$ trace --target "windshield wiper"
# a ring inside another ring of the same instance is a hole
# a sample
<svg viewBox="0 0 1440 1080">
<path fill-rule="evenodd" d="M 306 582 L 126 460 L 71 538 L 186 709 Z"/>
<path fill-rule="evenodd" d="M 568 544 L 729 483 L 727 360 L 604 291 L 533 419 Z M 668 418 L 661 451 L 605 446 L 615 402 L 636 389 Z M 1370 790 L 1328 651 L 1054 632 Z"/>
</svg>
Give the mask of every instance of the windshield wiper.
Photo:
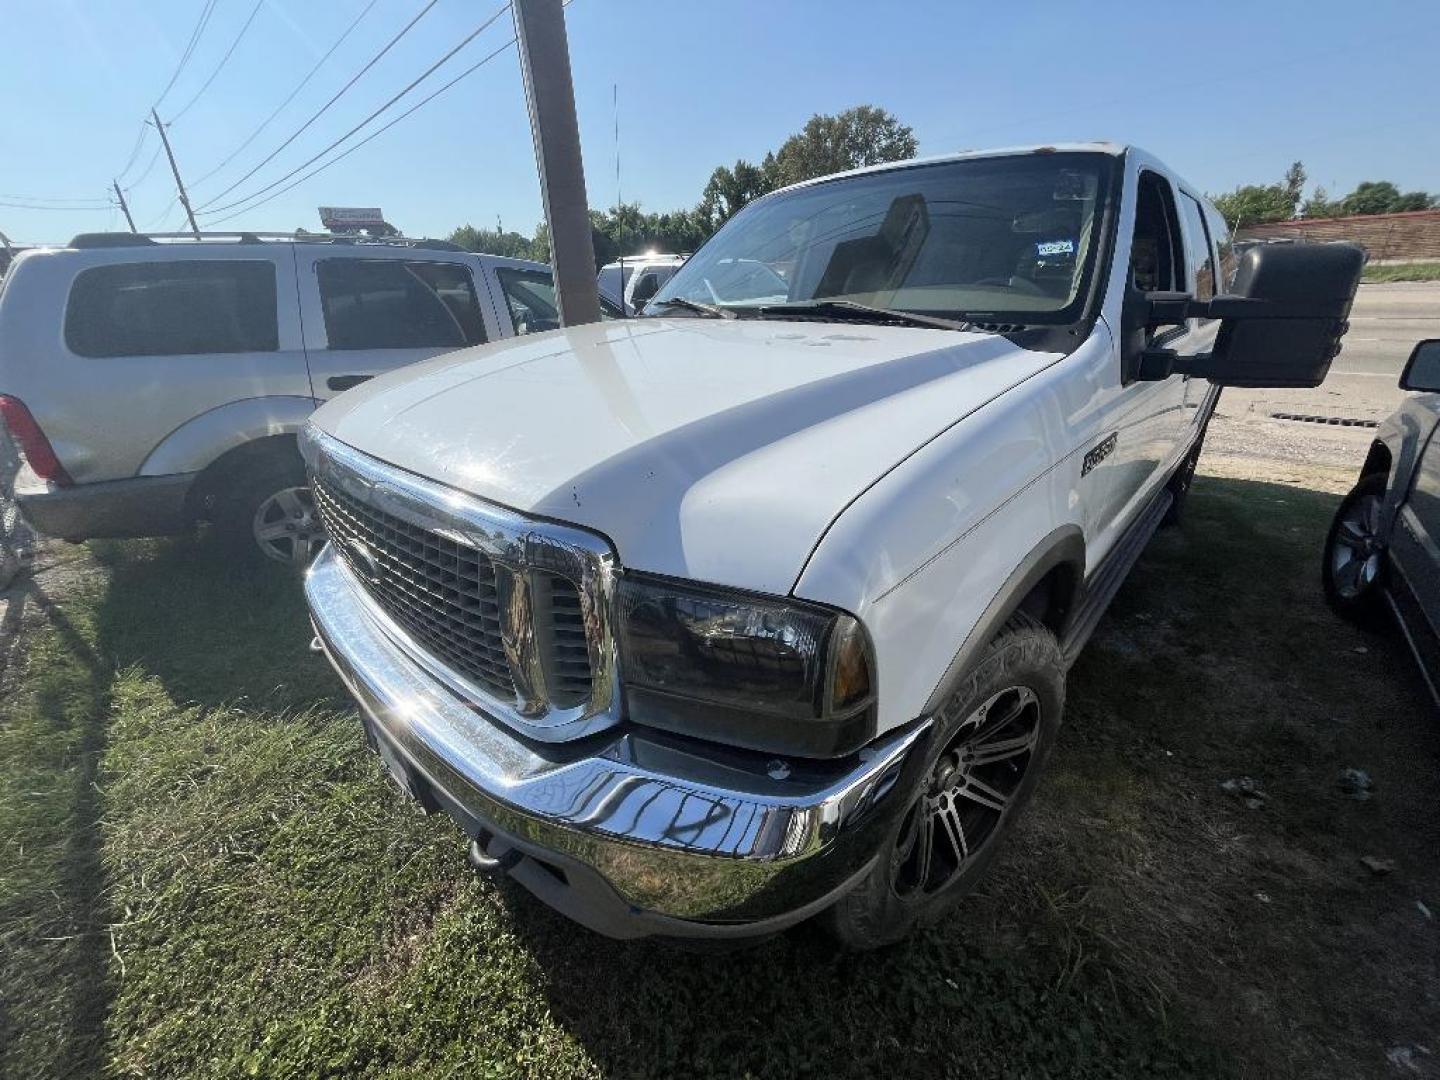
<svg viewBox="0 0 1440 1080">
<path fill-rule="evenodd" d="M 646 305 L 646 315 L 651 307 L 666 306 L 678 306 L 707 317 L 733 319 L 737 317 L 734 312 L 722 308 L 680 297 L 674 297 L 652 301 Z"/>
<path fill-rule="evenodd" d="M 780 304 L 761 305 L 756 310 L 760 318 L 817 315 L 865 322 L 898 324 L 950 330 L 975 332 L 979 329 L 967 321 L 959 321 L 904 311 L 870 306 L 847 300 L 821 299 Z"/>
</svg>

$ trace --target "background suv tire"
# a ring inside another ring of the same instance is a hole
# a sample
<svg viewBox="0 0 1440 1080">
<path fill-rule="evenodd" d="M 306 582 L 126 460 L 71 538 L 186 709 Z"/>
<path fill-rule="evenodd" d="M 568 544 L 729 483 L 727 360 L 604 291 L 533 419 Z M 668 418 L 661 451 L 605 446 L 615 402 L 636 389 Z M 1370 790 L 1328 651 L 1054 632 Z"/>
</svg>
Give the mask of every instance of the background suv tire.
<svg viewBox="0 0 1440 1080">
<path fill-rule="evenodd" d="M 214 514 L 214 524 L 221 541 L 236 551 L 256 560 L 265 559 L 302 568 L 307 566 L 324 542 L 324 535 L 318 519 L 303 464 L 299 457 L 274 455 L 261 461 L 240 475 L 232 490 L 220 493 Z"/>
</svg>

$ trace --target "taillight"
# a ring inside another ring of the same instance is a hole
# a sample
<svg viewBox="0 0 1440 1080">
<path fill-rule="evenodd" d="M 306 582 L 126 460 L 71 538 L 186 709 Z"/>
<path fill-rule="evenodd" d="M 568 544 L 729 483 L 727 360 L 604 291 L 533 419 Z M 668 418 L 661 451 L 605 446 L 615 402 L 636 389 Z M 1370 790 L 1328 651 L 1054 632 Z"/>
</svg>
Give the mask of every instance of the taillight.
<svg viewBox="0 0 1440 1080">
<path fill-rule="evenodd" d="M 0 418 L 8 429 L 24 461 L 40 480 L 61 487 L 72 487 L 73 481 L 57 457 L 50 443 L 26 406 L 20 399 L 9 395 L 0 394 Z"/>
</svg>

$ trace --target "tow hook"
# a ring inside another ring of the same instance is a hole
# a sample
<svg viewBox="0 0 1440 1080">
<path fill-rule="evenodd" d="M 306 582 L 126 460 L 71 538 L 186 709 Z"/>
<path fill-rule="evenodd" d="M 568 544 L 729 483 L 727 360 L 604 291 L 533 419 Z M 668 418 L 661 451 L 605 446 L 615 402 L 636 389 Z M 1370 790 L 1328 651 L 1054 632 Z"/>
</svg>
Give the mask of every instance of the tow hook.
<svg viewBox="0 0 1440 1080">
<path fill-rule="evenodd" d="M 309 650 L 313 652 L 324 653 L 324 647 L 318 634 L 315 634 L 312 638 L 309 644 Z"/>
<path fill-rule="evenodd" d="M 496 842 L 490 833 L 484 832 L 471 841 L 468 854 L 469 860 L 476 870 L 488 876 L 495 877 L 505 876 L 522 859 L 522 852 L 502 842 Z M 492 844 L 500 848 L 499 853 L 493 855 L 487 850 Z"/>
</svg>

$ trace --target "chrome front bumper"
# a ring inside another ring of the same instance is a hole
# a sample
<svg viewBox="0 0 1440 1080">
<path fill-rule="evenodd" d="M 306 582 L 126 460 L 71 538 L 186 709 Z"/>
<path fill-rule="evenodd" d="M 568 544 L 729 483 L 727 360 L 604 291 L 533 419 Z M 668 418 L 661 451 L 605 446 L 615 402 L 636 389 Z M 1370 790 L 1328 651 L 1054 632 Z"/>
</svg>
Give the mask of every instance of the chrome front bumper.
<svg viewBox="0 0 1440 1080">
<path fill-rule="evenodd" d="M 319 642 L 367 717 L 367 731 L 401 783 L 424 802 L 447 810 L 478 842 L 484 863 L 504 862 L 516 879 L 569 916 L 610 936 L 740 936 L 783 928 L 824 908 L 869 870 L 910 779 L 928 723 L 891 733 L 841 762 L 778 762 L 754 754 L 619 726 L 568 744 L 528 741 L 427 674 L 390 638 L 385 617 L 346 566 L 327 546 L 307 574 L 305 590 Z"/>
</svg>

